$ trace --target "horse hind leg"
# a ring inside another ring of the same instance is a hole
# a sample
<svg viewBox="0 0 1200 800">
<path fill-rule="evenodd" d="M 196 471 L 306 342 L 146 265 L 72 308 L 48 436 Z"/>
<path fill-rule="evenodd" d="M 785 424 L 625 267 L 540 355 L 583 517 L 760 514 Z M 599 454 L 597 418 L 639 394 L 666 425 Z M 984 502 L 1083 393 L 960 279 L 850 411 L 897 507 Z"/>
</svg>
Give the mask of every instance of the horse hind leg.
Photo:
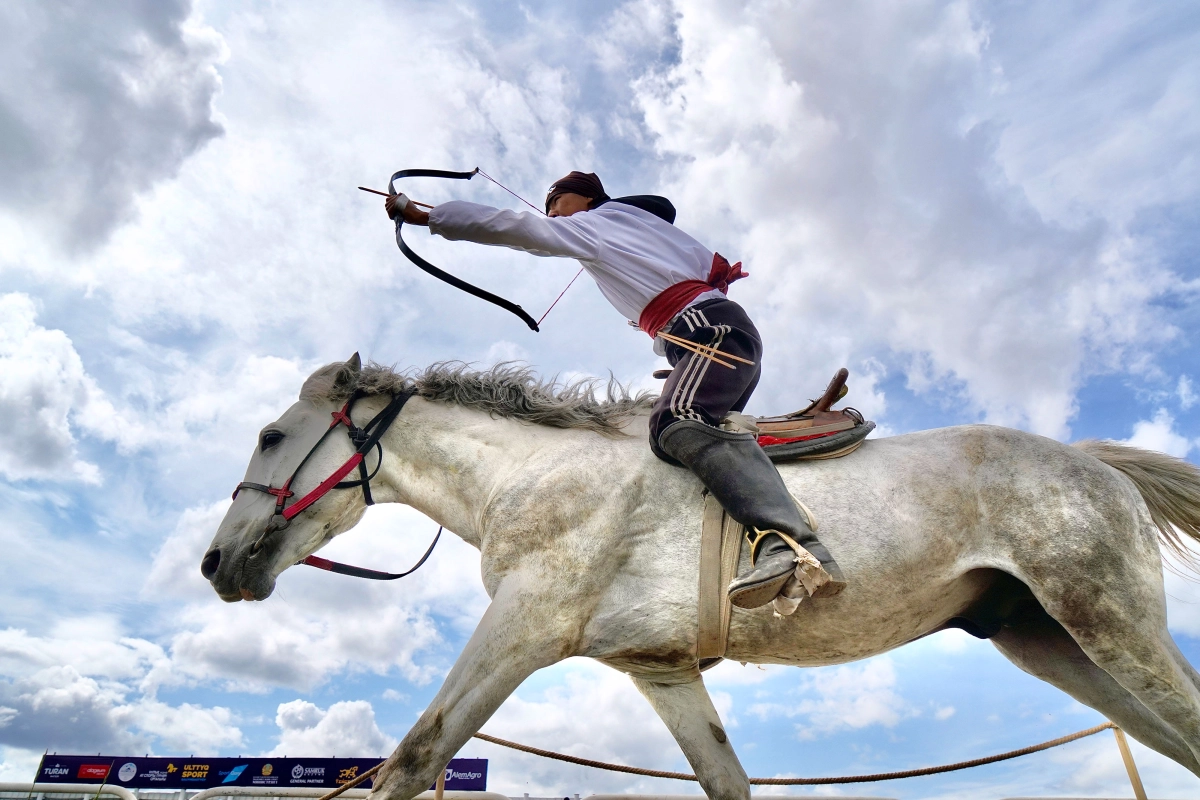
<svg viewBox="0 0 1200 800">
<path fill-rule="evenodd" d="M 1055 686 L 1080 702 L 1098 711 L 1135 738 L 1155 750 L 1200 775 L 1200 764 L 1185 741 L 1134 695 L 1093 662 L 1064 628 L 1037 605 L 1035 610 L 1027 607 L 1020 619 L 1007 622 L 990 640 L 1000 652 L 1022 670 Z"/>
<path fill-rule="evenodd" d="M 1168 631 L 1160 558 L 1153 526 L 1115 526 L 1094 535 L 1090 548 L 1080 550 L 1069 562 L 1026 564 L 1026 581 L 1043 609 L 1064 628 L 1088 659 L 1121 686 L 1173 732 L 1176 739 L 1184 743 L 1192 758 L 1176 757 L 1177 747 L 1162 750 L 1169 737 L 1148 731 L 1146 740 L 1137 732 L 1154 726 L 1129 723 L 1128 732 L 1200 776 L 1200 677 L 1177 649 Z"/>
<path fill-rule="evenodd" d="M 634 684 L 650 703 L 671 732 L 695 772 L 701 786 L 709 800 L 750 800 L 749 780 L 730 743 L 701 678 L 697 676 L 695 680 L 681 684 L 660 684 L 633 677 Z"/>
</svg>

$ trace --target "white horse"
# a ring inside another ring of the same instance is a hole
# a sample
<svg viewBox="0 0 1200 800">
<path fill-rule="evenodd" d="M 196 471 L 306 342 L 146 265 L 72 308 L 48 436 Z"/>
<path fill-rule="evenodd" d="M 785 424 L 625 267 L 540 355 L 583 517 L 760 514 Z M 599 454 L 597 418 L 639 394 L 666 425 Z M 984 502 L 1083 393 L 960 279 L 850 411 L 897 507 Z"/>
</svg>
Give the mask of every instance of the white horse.
<svg viewBox="0 0 1200 800">
<path fill-rule="evenodd" d="M 361 368 L 357 356 L 318 370 L 306 381 L 297 403 L 264 430 L 245 480 L 279 488 L 329 427 L 330 416 L 355 391 L 354 421 L 361 426 L 400 392 L 415 393 L 382 439 L 382 462 L 372 486 L 376 501 L 408 503 L 481 550 L 482 579 L 492 602 L 437 694 L 377 776 L 373 797 L 407 800 L 418 794 L 532 672 L 571 656 L 588 656 L 628 673 L 674 735 L 709 798 L 748 799 L 748 782 L 695 666 L 702 486 L 691 473 L 658 460 L 646 445 L 648 400 L 610 391 L 607 401 L 594 401 L 590 387 L 547 387 L 511 365 L 480 373 L 445 364 L 408 378 L 381 367 Z M 865 659 L 952 625 L 986 636 L 1016 665 L 1099 711 L 1134 737 L 1200 775 L 1200 677 L 1178 650 L 1167 630 L 1160 541 L 1181 551 L 1180 532 L 1200 540 L 1200 471 L 1182 460 L 1110 443 L 1085 442 L 1073 447 L 1012 429 L 973 425 L 872 440 L 847 458 L 780 466 L 787 485 L 812 509 L 850 584 L 839 596 L 803 603 L 792 617 L 775 617 L 770 607 L 733 611 L 726 657 L 745 662 L 817 666 Z M 280 573 L 357 523 L 366 508 L 360 491 L 328 492 L 286 526 L 270 523 L 275 499 L 260 492 L 242 492 L 223 519 L 201 569 L 226 601 L 268 598 Z M 340 434 L 321 441 L 290 487 L 297 499 L 331 475 L 355 450 Z"/>
</svg>

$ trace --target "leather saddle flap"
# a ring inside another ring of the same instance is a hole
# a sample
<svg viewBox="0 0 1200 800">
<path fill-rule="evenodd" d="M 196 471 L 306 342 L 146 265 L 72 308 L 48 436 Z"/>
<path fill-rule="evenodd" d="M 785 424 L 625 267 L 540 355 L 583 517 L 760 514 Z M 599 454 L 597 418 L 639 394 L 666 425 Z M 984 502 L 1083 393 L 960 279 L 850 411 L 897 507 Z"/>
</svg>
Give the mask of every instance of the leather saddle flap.
<svg viewBox="0 0 1200 800">
<path fill-rule="evenodd" d="M 852 428 L 862 423 L 862 419 L 844 411 L 818 411 L 800 416 L 784 416 L 757 418 L 755 422 L 760 434 L 778 438 L 786 438 L 838 432 Z"/>
</svg>

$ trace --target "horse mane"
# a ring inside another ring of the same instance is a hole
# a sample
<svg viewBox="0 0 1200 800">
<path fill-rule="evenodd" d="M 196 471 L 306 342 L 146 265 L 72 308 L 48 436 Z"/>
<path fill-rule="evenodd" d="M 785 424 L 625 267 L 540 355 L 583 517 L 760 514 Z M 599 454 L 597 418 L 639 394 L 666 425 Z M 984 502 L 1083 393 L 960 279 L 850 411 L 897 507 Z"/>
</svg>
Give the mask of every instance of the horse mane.
<svg viewBox="0 0 1200 800">
<path fill-rule="evenodd" d="M 410 392 L 427 400 L 450 403 L 486 412 L 495 416 L 559 428 L 589 430 L 611 437 L 623 436 L 625 424 L 633 417 L 649 411 L 655 399 L 653 394 L 645 391 L 634 394 L 610 375 L 607 381 L 596 378 L 583 378 L 566 381 L 540 379 L 530 366 L 517 362 L 502 362 L 488 368 L 479 369 L 460 361 L 436 362 L 422 370 L 400 372 L 391 367 L 371 362 L 356 373 L 342 363 L 330 364 L 314 372 L 305 383 L 300 394 L 301 399 L 323 399 L 342 402 L 356 391 L 369 396 Z"/>
</svg>

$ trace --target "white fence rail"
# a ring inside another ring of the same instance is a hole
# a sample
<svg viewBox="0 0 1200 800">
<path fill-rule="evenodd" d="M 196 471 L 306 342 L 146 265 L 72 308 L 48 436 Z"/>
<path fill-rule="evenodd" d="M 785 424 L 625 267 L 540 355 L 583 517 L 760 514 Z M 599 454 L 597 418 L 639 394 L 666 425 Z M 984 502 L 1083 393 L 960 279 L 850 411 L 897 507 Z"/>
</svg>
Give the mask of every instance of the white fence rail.
<svg viewBox="0 0 1200 800">
<path fill-rule="evenodd" d="M 91 784 L 25 783 L 16 783 L 0 782 L 0 793 L 20 793 L 28 797 L 48 795 L 83 795 L 88 797 L 105 796 L 117 797 L 121 800 L 138 800 L 137 796 L 129 789 L 118 786 Z"/>
</svg>

